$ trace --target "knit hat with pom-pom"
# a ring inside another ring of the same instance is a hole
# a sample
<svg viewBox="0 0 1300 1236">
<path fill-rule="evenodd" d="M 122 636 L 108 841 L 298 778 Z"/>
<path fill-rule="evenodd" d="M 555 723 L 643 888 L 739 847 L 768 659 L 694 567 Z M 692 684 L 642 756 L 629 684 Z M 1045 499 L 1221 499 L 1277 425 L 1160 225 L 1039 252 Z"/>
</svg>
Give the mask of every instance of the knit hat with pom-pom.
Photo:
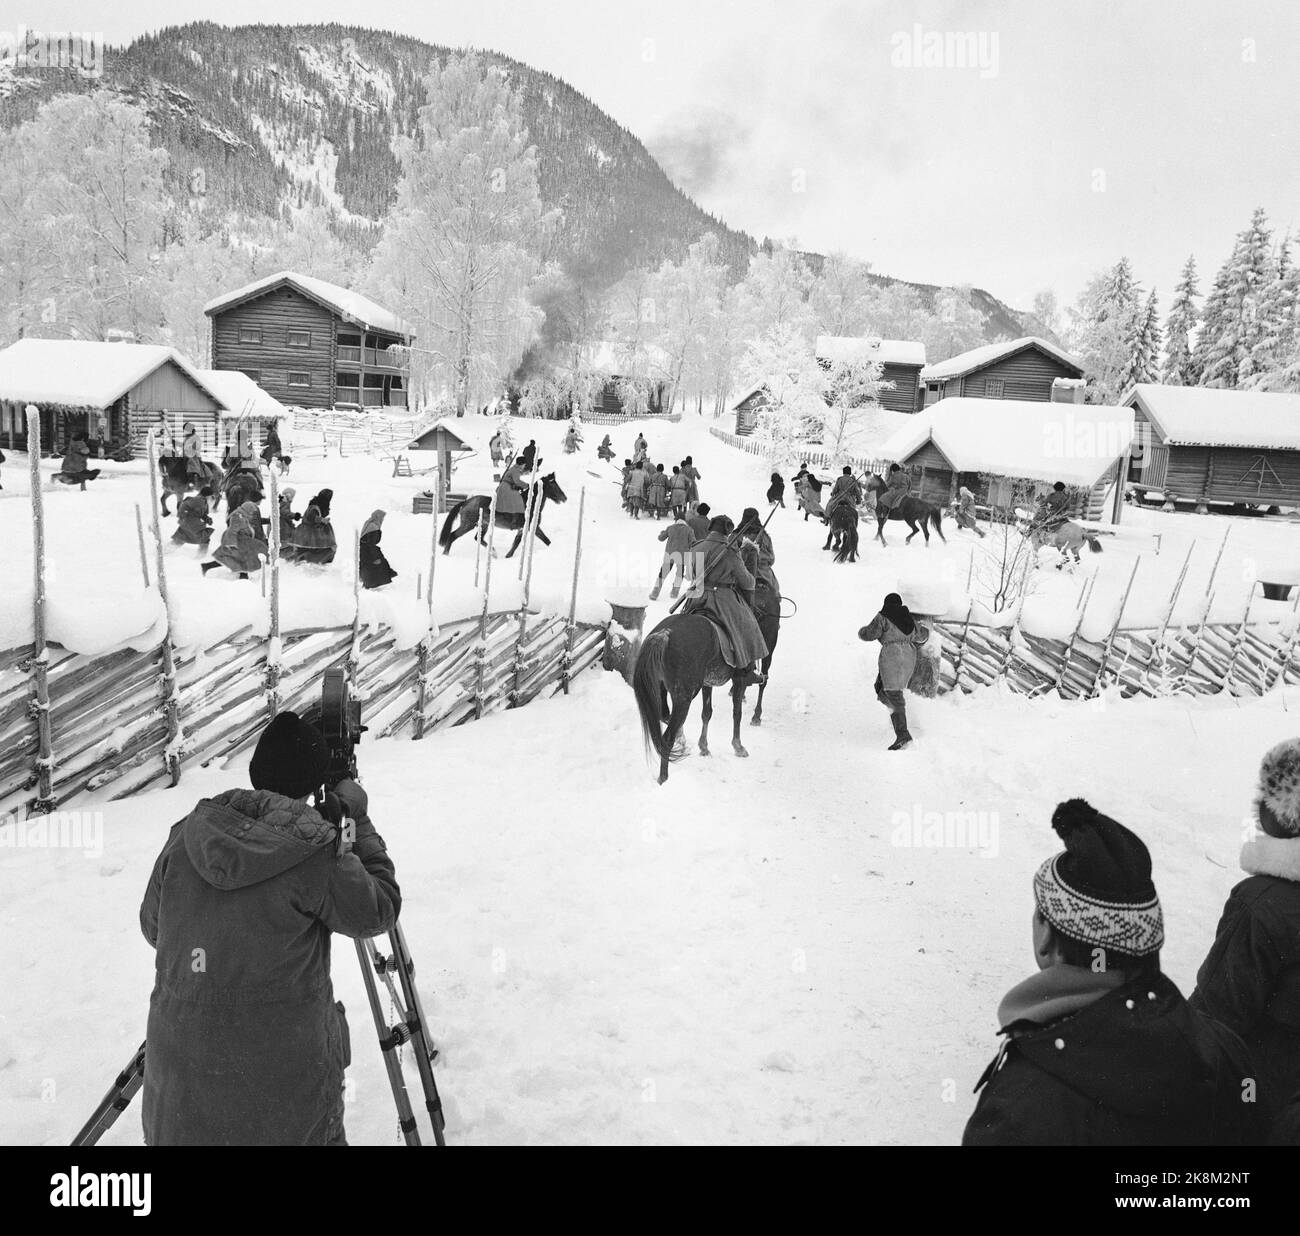
<svg viewBox="0 0 1300 1236">
<path fill-rule="evenodd" d="M 1277 838 L 1300 837 L 1300 739 L 1292 739 L 1281 743 L 1269 750 L 1261 763 L 1256 805 L 1260 827 L 1268 835 Z"/>
<path fill-rule="evenodd" d="M 1040 913 L 1049 924 L 1066 937 L 1124 957 L 1143 958 L 1159 951 L 1164 941 L 1162 910 L 1151 878 L 1152 866 L 1148 848 L 1132 831 L 1099 812 L 1081 798 L 1060 803 L 1052 815 L 1052 826 L 1067 847 L 1044 863 L 1034 877 L 1034 895 Z"/>
</svg>

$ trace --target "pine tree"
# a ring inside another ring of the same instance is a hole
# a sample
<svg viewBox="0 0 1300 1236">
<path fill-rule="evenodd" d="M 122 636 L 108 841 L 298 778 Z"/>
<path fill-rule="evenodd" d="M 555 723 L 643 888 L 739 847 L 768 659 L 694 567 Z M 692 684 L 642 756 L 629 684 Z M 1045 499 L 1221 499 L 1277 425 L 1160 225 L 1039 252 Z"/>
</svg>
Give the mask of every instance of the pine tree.
<svg viewBox="0 0 1300 1236">
<path fill-rule="evenodd" d="M 1274 273 L 1275 262 L 1271 252 L 1271 234 L 1264 210 L 1257 208 L 1250 224 L 1237 238 L 1231 255 L 1215 280 L 1215 286 L 1208 300 L 1198 353 L 1205 353 L 1200 370 L 1200 385 L 1234 390 L 1253 376 L 1252 353 L 1264 334 L 1259 301 Z"/>
<path fill-rule="evenodd" d="M 1162 332 L 1159 320 L 1156 289 L 1152 289 L 1143 311 L 1134 349 L 1131 377 L 1133 384 L 1159 382 L 1159 361 L 1162 339 Z"/>
<path fill-rule="evenodd" d="M 1294 390 L 1294 378 L 1284 376 L 1296 360 L 1300 342 L 1300 269 L 1291 263 L 1288 240 L 1284 239 L 1279 249 L 1274 276 L 1260 298 L 1261 331 L 1250 357 L 1250 371 L 1242 381 L 1243 386 L 1264 390 Z"/>
<path fill-rule="evenodd" d="M 1110 403 L 1116 401 L 1141 373 L 1149 372 L 1149 368 L 1140 358 L 1140 342 L 1146 317 L 1141 286 L 1134 279 L 1130 263 L 1125 256 L 1109 270 L 1093 277 L 1083 291 L 1071 312 L 1071 344 L 1084 363 L 1085 371 L 1091 383 L 1088 396 L 1097 402 Z"/>
<path fill-rule="evenodd" d="M 1195 256 L 1189 256 L 1181 273 L 1165 329 L 1165 360 L 1161 379 L 1165 384 L 1181 386 L 1195 384 L 1194 360 L 1190 336 L 1199 322 L 1194 298 L 1198 295 Z"/>
</svg>

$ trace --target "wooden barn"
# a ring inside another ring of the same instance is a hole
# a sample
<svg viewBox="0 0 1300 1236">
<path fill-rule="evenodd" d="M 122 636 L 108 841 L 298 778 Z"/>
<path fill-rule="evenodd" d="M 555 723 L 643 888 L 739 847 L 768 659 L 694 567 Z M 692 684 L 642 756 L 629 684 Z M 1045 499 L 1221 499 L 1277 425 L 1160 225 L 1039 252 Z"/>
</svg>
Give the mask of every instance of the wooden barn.
<svg viewBox="0 0 1300 1236">
<path fill-rule="evenodd" d="M 0 351 L 0 439 L 11 449 L 26 441 L 25 406 L 30 403 L 39 406 L 43 448 L 60 453 L 74 432 L 85 430 L 91 439 L 102 439 L 108 452 L 129 447 L 139 451 L 149 430 L 165 415 L 170 422 L 192 421 L 215 443 L 226 403 L 214 384 L 171 347 L 130 343 L 25 338 Z"/>
<path fill-rule="evenodd" d="M 986 345 L 923 368 L 919 377 L 924 386 L 924 405 L 951 397 L 1048 401 L 1052 398 L 1053 381 L 1057 378 L 1081 379 L 1084 375 L 1082 363 L 1057 346 L 1039 338 L 1027 337 L 1011 341 Z"/>
<path fill-rule="evenodd" d="M 1139 489 L 1161 492 L 1169 500 L 1195 501 L 1200 512 L 1206 512 L 1209 503 L 1300 508 L 1300 394 L 1138 384 L 1124 397 L 1123 403 L 1133 411 L 1136 422 L 1134 445 L 1128 471 L 1128 482 Z"/>
<path fill-rule="evenodd" d="M 1124 479 L 1134 422 L 1132 409 L 1116 406 L 953 397 L 928 406 L 890 437 L 879 450 L 882 457 L 910 470 L 913 477 L 912 494 L 946 505 L 956 497 L 959 486 L 969 487 L 979 504 L 997 510 L 1030 505 L 1058 481 L 1064 482 L 1072 498 L 1072 514 L 1081 519 L 1119 523 L 1123 508 Z"/>
<path fill-rule="evenodd" d="M 760 412 L 768 404 L 768 393 L 765 383 L 753 387 L 734 403 L 732 408 L 735 420 L 734 431 L 737 435 L 746 436 L 752 434 L 757 425 Z"/>
<path fill-rule="evenodd" d="M 882 407 L 896 412 L 915 413 L 921 406 L 921 374 L 926 362 L 924 342 L 893 340 L 870 337 L 847 337 L 820 335 L 816 341 L 816 358 L 823 367 L 829 369 L 838 364 L 864 360 L 878 360 L 883 366 L 882 379 L 894 384 L 893 389 L 881 389 L 877 400 Z"/>
<path fill-rule="evenodd" d="M 203 309 L 211 320 L 211 358 L 215 369 L 240 371 L 285 405 L 312 408 L 406 408 L 408 399 L 409 365 L 407 354 L 388 351 L 391 345 L 410 345 L 415 337 L 412 328 L 398 316 L 358 293 L 312 277 L 284 270 L 211 300 Z"/>
</svg>

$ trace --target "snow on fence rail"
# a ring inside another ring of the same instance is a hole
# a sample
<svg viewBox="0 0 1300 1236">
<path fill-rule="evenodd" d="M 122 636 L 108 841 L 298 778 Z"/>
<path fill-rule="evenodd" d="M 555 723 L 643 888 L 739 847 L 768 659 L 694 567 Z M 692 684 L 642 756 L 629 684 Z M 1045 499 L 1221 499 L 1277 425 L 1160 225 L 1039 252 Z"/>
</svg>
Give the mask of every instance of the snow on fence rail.
<svg viewBox="0 0 1300 1236">
<path fill-rule="evenodd" d="M 403 450 L 416 434 L 419 418 L 414 415 L 397 415 L 379 412 L 353 413 L 338 410 L 322 411 L 295 408 L 292 413 L 293 443 L 289 453 L 303 456 L 326 455 L 332 450 L 341 456 L 374 455 L 392 455 Z"/>
<path fill-rule="evenodd" d="M 757 456 L 766 457 L 768 453 L 764 445 L 750 437 L 738 435 L 711 425 L 708 429 L 712 435 L 728 445 Z M 843 456 L 843 462 L 851 465 L 856 473 L 868 472 L 879 473 L 886 471 L 891 461 L 855 455 Z M 834 453 L 818 449 L 800 447 L 799 458 L 811 466 L 830 467 L 838 463 Z"/>
<path fill-rule="evenodd" d="M 678 423 L 683 419 L 681 412 L 668 414 L 647 413 L 641 417 L 628 414 L 586 411 L 579 411 L 579 418 L 584 423 L 615 425 L 625 425 L 635 421 L 643 420 L 659 422 Z M 535 417 L 530 417 L 519 411 L 510 411 L 510 416 L 519 419 L 540 419 Z M 549 419 L 568 420 L 568 417 L 557 417 Z"/>
</svg>

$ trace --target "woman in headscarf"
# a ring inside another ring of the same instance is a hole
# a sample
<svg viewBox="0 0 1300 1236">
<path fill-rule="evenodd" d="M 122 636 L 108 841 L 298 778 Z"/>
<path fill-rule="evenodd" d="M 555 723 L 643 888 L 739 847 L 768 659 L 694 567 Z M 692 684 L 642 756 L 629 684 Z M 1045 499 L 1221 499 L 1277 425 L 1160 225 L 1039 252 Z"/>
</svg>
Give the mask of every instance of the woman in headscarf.
<svg viewBox="0 0 1300 1236">
<path fill-rule="evenodd" d="M 860 640 L 881 642 L 875 689 L 877 700 L 890 711 L 896 740 L 887 749 L 898 750 L 908 747 L 912 739 L 907 727 L 904 693 L 916 664 L 916 648 L 925 643 L 930 630 L 915 620 L 898 593 L 890 593 L 886 597 L 879 613 L 858 632 Z"/>
<path fill-rule="evenodd" d="M 171 539 L 178 544 L 194 544 L 206 551 L 212 534 L 212 521 L 210 507 L 213 491 L 211 487 L 205 485 L 197 495 L 192 494 L 184 498 L 178 506 L 178 524 Z"/>
<path fill-rule="evenodd" d="M 291 486 L 280 491 L 278 515 L 281 557 L 291 557 L 290 549 L 293 539 L 295 523 L 302 517 L 292 510 L 292 503 L 297 491 Z"/>
<path fill-rule="evenodd" d="M 293 532 L 287 557 L 294 561 L 321 565 L 333 562 L 337 549 L 337 541 L 330 522 L 322 516 L 319 508 L 315 504 L 309 505 L 300 522 Z"/>
<path fill-rule="evenodd" d="M 254 501 L 246 501 L 229 516 L 220 546 L 214 554 L 214 560 L 201 564 L 203 575 L 223 564 L 242 579 L 247 579 L 250 572 L 258 571 L 270 550 L 263 535 L 261 514 L 257 505 Z"/>
<path fill-rule="evenodd" d="M 328 521 L 330 517 L 330 510 L 333 494 L 333 489 L 325 488 L 318 492 L 310 501 L 309 506 L 316 506 L 321 519 Z"/>
<path fill-rule="evenodd" d="M 360 537 L 359 564 L 361 583 L 367 589 L 381 588 L 389 583 L 398 574 L 389 564 L 379 545 L 382 534 L 382 525 L 386 512 L 376 509 L 363 525 Z"/>
</svg>

